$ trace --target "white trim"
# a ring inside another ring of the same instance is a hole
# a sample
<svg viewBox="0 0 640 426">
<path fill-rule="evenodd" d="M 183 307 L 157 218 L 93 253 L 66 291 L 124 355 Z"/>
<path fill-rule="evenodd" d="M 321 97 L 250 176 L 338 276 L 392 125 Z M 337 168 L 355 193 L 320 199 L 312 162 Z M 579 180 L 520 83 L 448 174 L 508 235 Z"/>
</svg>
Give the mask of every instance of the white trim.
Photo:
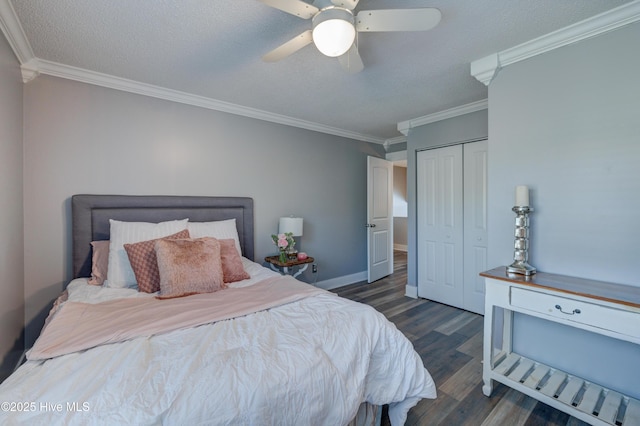
<svg viewBox="0 0 640 426">
<path fill-rule="evenodd" d="M 314 286 L 328 290 L 360 282 L 367 280 L 367 271 L 361 271 L 361 272 L 334 278 L 317 282 Z"/>
<path fill-rule="evenodd" d="M 405 287 L 405 296 L 408 297 L 415 299 L 419 298 L 418 297 L 417 286 L 412 286 L 407 284 Z"/>
<path fill-rule="evenodd" d="M 389 146 L 395 144 L 408 142 L 406 136 L 400 136 L 398 137 L 385 140 L 383 145 L 384 145 L 385 150 L 388 150 Z"/>
<path fill-rule="evenodd" d="M 0 29 L 5 35 L 9 44 L 16 55 L 20 63 L 23 64 L 34 58 L 34 54 L 15 11 L 10 1 L 8 0 L 0 0 Z"/>
<path fill-rule="evenodd" d="M 500 69 L 511 64 L 530 58 L 555 49 L 584 40 L 638 21 L 640 20 L 640 0 L 636 0 L 574 24 L 516 46 L 480 59 L 471 63 L 471 75 L 488 86 Z"/>
<path fill-rule="evenodd" d="M 367 142 L 383 144 L 384 140 L 370 136 L 291 117 L 273 113 L 187 93 L 109 75 L 75 67 L 40 59 L 34 58 L 27 63 L 23 64 L 24 72 L 44 74 L 123 91 L 195 106 L 290 126 Z"/>
<path fill-rule="evenodd" d="M 487 99 L 485 99 L 457 107 L 456 107 L 425 116 L 412 119 L 398 123 L 397 127 L 400 132 L 406 136 L 407 136 L 410 129 L 423 125 L 443 120 L 478 111 L 483 110 L 488 108 L 488 103 Z"/>
<path fill-rule="evenodd" d="M 39 61 L 37 58 L 33 58 L 21 65 L 21 71 L 22 75 L 23 83 L 27 83 L 31 81 L 36 78 L 40 74 L 39 67 Z"/>
<path fill-rule="evenodd" d="M 475 61 L 470 64 L 470 72 L 472 76 L 473 76 L 481 82 L 488 86 L 493 79 L 501 68 L 499 59 L 499 55 L 496 53 Z"/>
</svg>

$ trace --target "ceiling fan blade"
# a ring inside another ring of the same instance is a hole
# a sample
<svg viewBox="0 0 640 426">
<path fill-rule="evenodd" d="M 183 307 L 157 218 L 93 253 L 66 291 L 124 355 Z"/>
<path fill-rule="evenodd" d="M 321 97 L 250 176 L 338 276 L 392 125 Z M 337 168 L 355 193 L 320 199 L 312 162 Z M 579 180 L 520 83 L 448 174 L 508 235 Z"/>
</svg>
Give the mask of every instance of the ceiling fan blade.
<svg viewBox="0 0 640 426">
<path fill-rule="evenodd" d="M 304 2 L 300 0 L 258 0 L 267 5 L 293 15 L 300 17 L 304 19 L 311 19 L 319 10 L 318 8 L 310 4 Z"/>
<path fill-rule="evenodd" d="M 360 57 L 356 43 L 353 43 L 350 49 L 344 54 L 338 57 L 339 62 L 344 69 L 348 72 L 352 74 L 358 73 L 363 70 L 364 66 L 361 57 Z"/>
<path fill-rule="evenodd" d="M 432 29 L 440 22 L 441 16 L 441 12 L 435 8 L 420 8 L 416 9 L 401 9 L 360 11 L 356 17 L 356 30 L 360 32 L 376 32 L 399 31 L 423 31 Z"/>
<path fill-rule="evenodd" d="M 331 0 L 332 3 L 336 6 L 347 8 L 347 9 L 352 10 L 356 7 L 359 1 L 360 0 Z"/>
<path fill-rule="evenodd" d="M 275 62 L 280 60 L 294 53 L 312 42 L 312 30 L 308 30 L 290 40 L 273 50 L 263 56 L 262 59 L 266 62 Z"/>
</svg>

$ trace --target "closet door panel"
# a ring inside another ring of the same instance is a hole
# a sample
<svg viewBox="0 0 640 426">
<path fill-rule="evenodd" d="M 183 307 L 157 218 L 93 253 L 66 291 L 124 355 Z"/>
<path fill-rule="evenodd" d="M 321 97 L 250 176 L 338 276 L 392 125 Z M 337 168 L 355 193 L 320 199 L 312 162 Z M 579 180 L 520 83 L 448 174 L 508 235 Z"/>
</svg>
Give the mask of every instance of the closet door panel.
<svg viewBox="0 0 640 426">
<path fill-rule="evenodd" d="M 487 262 L 488 233 L 487 228 L 487 178 L 488 156 L 488 141 L 482 141 L 465 144 L 463 149 L 464 159 L 464 289 L 464 309 L 481 314 L 484 314 L 484 280 L 478 274 L 488 269 Z"/>
<path fill-rule="evenodd" d="M 419 152 L 417 157 L 418 225 L 418 296 L 455 306 L 462 307 L 463 299 L 462 287 L 463 283 L 463 216 L 462 149 L 461 145 Z"/>
</svg>

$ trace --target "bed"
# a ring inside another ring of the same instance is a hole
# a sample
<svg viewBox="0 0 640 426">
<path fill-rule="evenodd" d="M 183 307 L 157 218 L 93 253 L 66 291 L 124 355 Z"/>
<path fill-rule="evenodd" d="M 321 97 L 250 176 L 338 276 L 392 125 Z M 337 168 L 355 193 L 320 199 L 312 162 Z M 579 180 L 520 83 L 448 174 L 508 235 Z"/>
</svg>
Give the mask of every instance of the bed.
<svg viewBox="0 0 640 426">
<path fill-rule="evenodd" d="M 404 424 L 408 410 L 423 398 L 436 398 L 435 384 L 409 341 L 384 316 L 372 308 L 278 274 L 254 262 L 253 199 L 241 197 L 78 195 L 72 197 L 73 279 L 56 302 L 39 338 L 27 354 L 27 361 L 0 385 L 0 424 L 72 424 L 93 425 L 132 424 L 317 425 L 371 424 L 380 420 L 378 407 L 388 404 L 391 424 Z M 233 242 L 246 278 L 234 281 L 219 291 L 160 299 L 171 270 L 165 268 L 164 248 L 198 243 L 208 251 L 215 240 Z M 167 242 L 169 230 L 165 230 L 160 242 L 154 243 L 163 286 L 158 293 L 144 293 L 142 275 L 139 288 L 113 286 L 116 282 L 114 253 L 122 228 L 144 222 L 154 229 L 166 223 L 183 222 L 188 219 L 188 229 L 215 230 L 214 235 L 191 235 L 189 240 L 179 237 Z M 89 284 L 95 277 L 96 255 L 91 242 L 110 241 L 108 277 L 101 285 Z M 217 234 L 220 223 L 235 225 L 230 239 L 228 233 Z"/>
</svg>

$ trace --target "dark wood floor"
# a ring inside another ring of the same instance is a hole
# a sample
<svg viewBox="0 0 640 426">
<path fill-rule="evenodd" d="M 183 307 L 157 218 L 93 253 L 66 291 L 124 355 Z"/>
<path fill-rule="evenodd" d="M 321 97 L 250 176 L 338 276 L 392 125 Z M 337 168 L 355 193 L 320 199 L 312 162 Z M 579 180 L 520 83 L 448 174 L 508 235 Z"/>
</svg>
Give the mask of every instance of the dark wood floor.
<svg viewBox="0 0 640 426">
<path fill-rule="evenodd" d="M 504 425 L 513 426 L 582 426 L 587 424 L 536 400 L 496 382 L 490 399 L 482 394 L 482 352 L 483 316 L 424 299 L 413 299 L 405 296 L 405 286 L 407 282 L 406 253 L 395 252 L 394 274 L 371 284 L 359 283 L 334 290 L 340 296 L 371 305 L 384 314 L 411 340 L 437 385 L 438 397 L 434 400 L 423 400 L 409 412 L 406 425 L 433 425 L 460 426 L 465 425 L 500 426 Z M 382 426 L 390 424 L 383 411 Z"/>
</svg>

